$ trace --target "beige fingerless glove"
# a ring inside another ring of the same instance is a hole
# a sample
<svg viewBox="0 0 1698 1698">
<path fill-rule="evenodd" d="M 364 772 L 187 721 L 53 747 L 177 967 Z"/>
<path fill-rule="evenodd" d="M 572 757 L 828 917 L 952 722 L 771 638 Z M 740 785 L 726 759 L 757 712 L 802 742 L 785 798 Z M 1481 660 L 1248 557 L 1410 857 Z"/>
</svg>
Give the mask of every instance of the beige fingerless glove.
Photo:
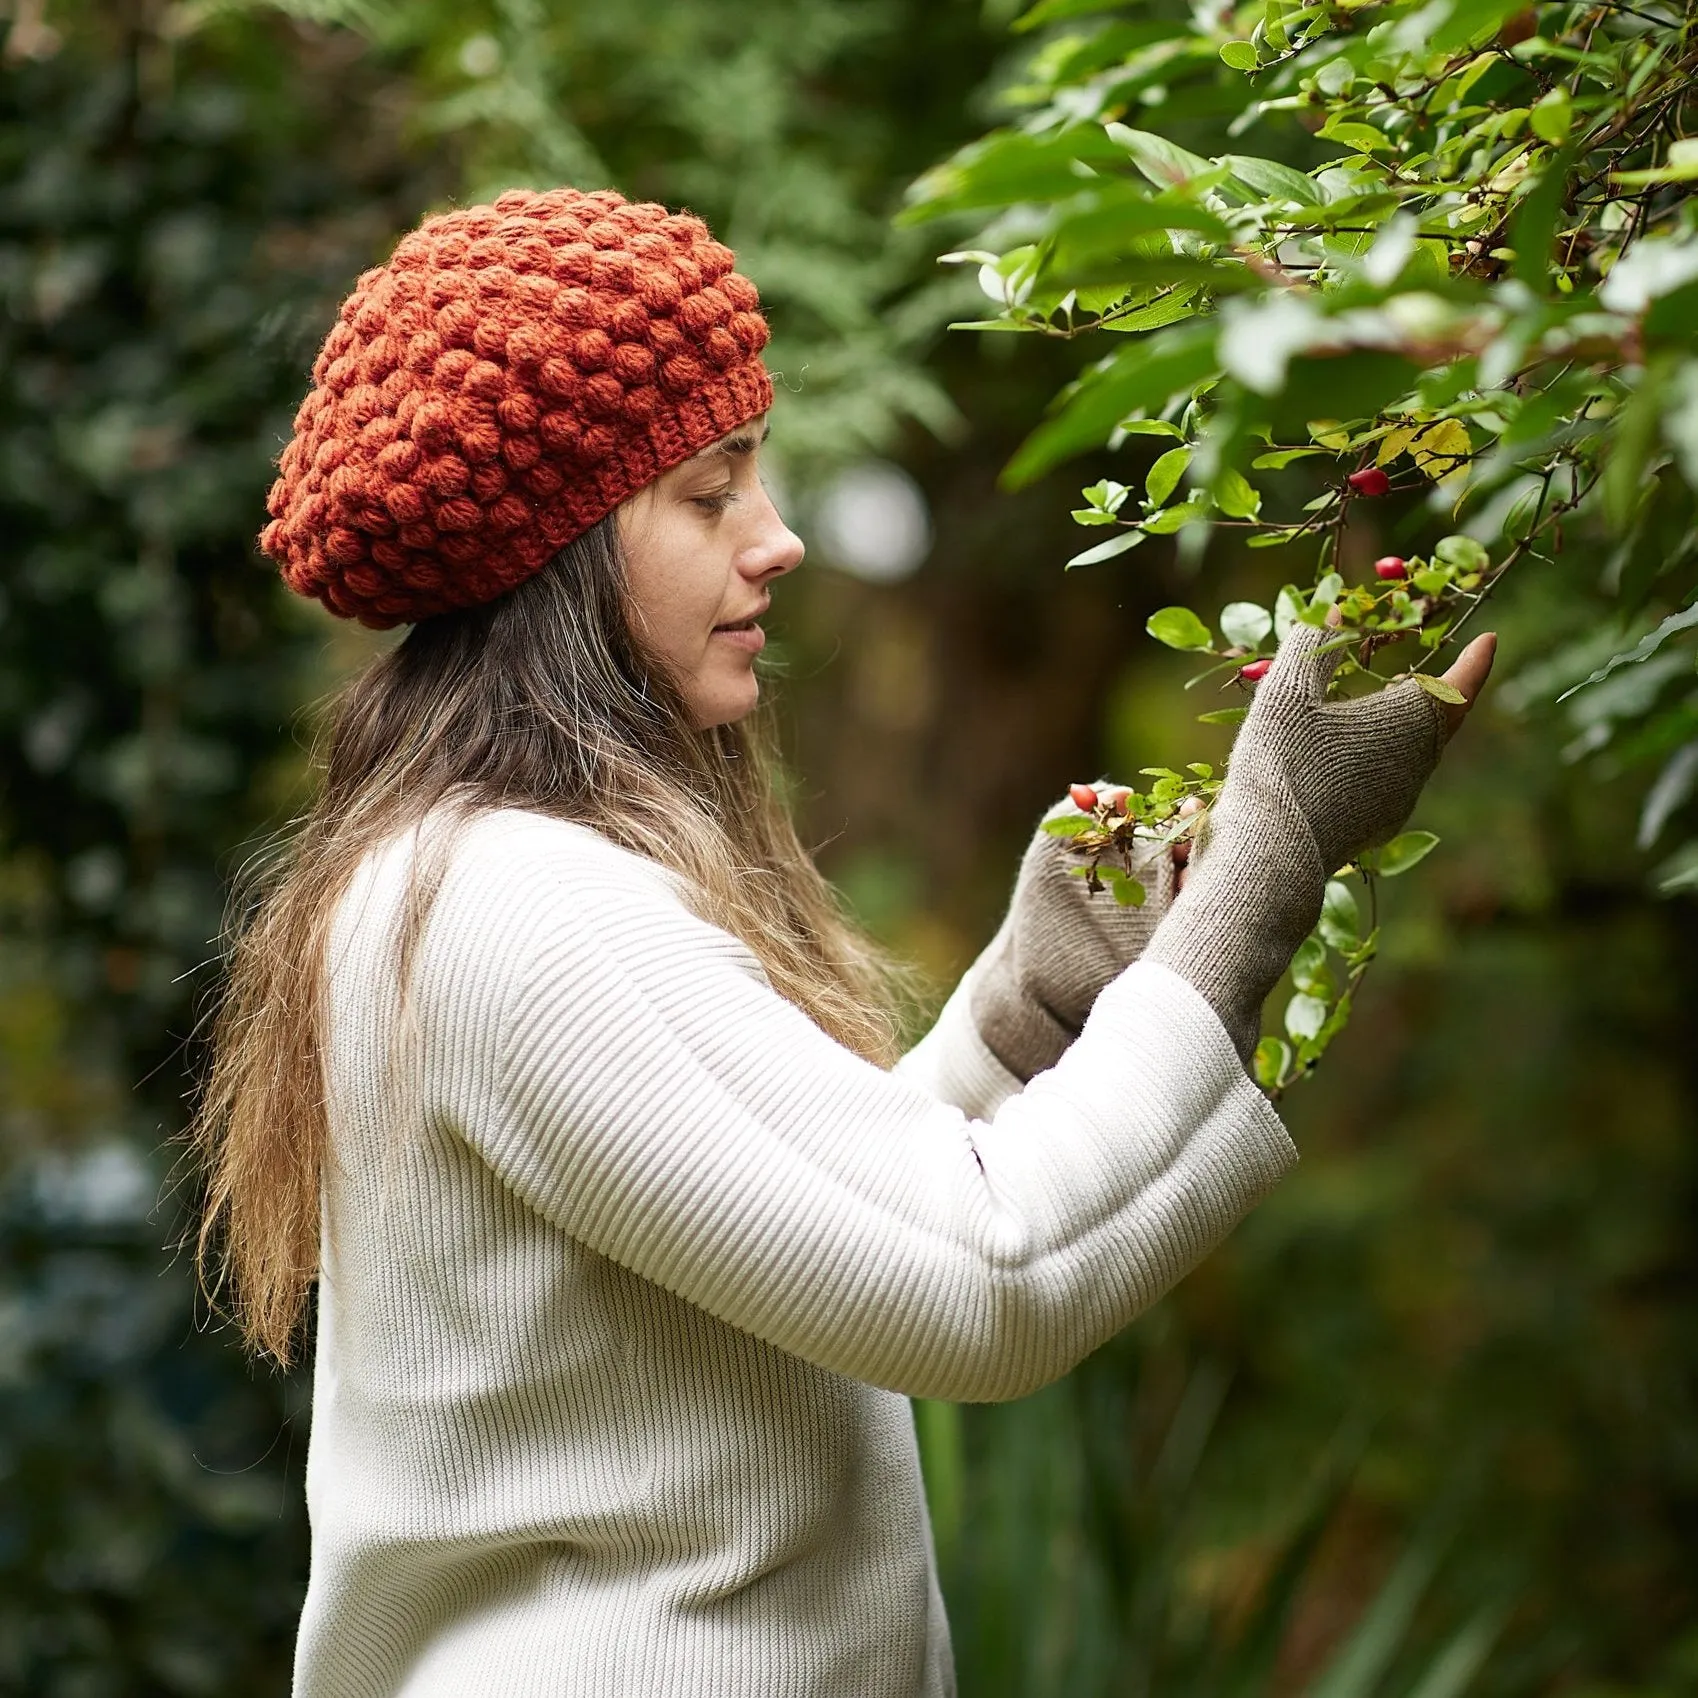
<svg viewBox="0 0 1698 1698">
<path fill-rule="evenodd" d="M 1234 744 L 1227 778 L 1196 847 L 1184 891 L 1152 939 L 1144 957 L 1180 973 L 1210 1001 L 1246 1063 L 1258 1042 L 1261 1006 L 1319 916 L 1328 876 L 1364 849 L 1392 837 L 1406 821 L 1446 739 L 1448 722 L 1440 705 L 1411 680 L 1358 700 L 1327 702 L 1323 694 L 1339 654 L 1317 652 L 1336 634 L 1300 624 L 1286 636 Z"/>
<path fill-rule="evenodd" d="M 980 1036 L 1005 1069 L 1023 1082 L 1054 1065 L 1081 1029 L 1098 993 L 1143 951 L 1172 900 L 1175 873 L 1165 845 L 1133 860 L 1133 873 L 1147 892 L 1142 907 L 1120 905 L 1106 889 L 1093 895 L 1074 870 L 1084 862 L 1068 849 L 1068 840 L 1039 829 L 1024 854 L 1008 914 L 975 969 L 969 1005 Z M 1047 817 L 1078 810 L 1064 802 Z"/>
</svg>

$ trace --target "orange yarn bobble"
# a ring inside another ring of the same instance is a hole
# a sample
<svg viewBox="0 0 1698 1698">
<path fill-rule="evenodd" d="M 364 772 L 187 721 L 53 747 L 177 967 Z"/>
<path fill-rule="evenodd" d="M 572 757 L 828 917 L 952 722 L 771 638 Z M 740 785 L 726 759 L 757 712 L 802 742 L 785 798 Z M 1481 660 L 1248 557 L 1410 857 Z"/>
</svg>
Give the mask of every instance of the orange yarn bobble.
<svg viewBox="0 0 1698 1698">
<path fill-rule="evenodd" d="M 271 520 L 258 539 L 295 592 L 319 598 L 332 612 L 380 629 L 491 600 L 538 570 L 556 551 L 665 471 L 768 409 L 773 387 L 759 355 L 769 336 L 755 288 L 699 219 L 604 192 L 510 190 L 493 203 L 433 217 L 399 243 L 387 265 L 363 273 L 326 339 L 267 502 Z"/>
</svg>

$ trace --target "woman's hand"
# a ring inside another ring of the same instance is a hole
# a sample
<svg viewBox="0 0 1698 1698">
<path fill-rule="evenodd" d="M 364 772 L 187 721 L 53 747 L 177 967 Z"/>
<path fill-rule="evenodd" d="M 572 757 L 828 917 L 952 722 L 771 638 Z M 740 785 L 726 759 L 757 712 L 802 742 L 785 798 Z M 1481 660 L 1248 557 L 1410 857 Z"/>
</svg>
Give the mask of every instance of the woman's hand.
<svg viewBox="0 0 1698 1698">
<path fill-rule="evenodd" d="M 1472 640 L 1442 677 L 1466 699 L 1462 704 L 1439 704 L 1444 719 L 1446 740 L 1459 729 L 1488 678 L 1494 662 L 1497 643 L 1496 633 L 1486 633 Z M 1175 892 L 1182 891 L 1185 886 L 1192 845 L 1188 838 L 1174 844 L 1171 852 L 1175 873 Z M 1195 798 L 1188 798 L 1179 808 L 1180 815 L 1189 817 L 1200 811 L 1202 804 Z"/>
<path fill-rule="evenodd" d="M 1444 676 L 1465 699 L 1457 705 L 1440 703 L 1409 678 L 1370 696 L 1329 702 L 1325 691 L 1339 657 L 1327 630 L 1299 624 L 1288 633 L 1271 668 L 1259 684 L 1233 748 L 1227 778 L 1188 859 L 1185 891 L 1148 947 L 1145 958 L 1182 976 L 1212 1005 L 1247 1063 L 1259 1035 L 1260 1006 L 1318 917 L 1327 877 L 1367 848 L 1390 838 L 1406 821 L 1449 736 L 1458 728 L 1489 674 L 1496 646 L 1492 635 L 1473 641 Z"/>
<path fill-rule="evenodd" d="M 1173 899 L 1176 865 L 1169 852 L 1153 845 L 1133 861 L 1133 873 L 1144 888 L 1144 902 L 1136 907 L 1119 904 L 1105 891 L 1092 894 L 1067 840 L 1039 829 L 1025 852 L 1007 917 L 973 971 L 970 1004 L 975 1025 L 988 1049 L 1011 1075 L 1024 1082 L 1055 1064 L 1079 1032 L 1099 992 L 1141 954 Z M 1047 817 L 1080 812 L 1072 802 L 1063 800 Z"/>
<path fill-rule="evenodd" d="M 1459 691 L 1466 698 L 1462 705 L 1444 704 L 1449 724 L 1449 734 L 1454 734 L 1466 717 L 1488 678 L 1495 660 L 1497 637 L 1495 631 L 1474 638 L 1443 676 L 1443 680 Z"/>
</svg>

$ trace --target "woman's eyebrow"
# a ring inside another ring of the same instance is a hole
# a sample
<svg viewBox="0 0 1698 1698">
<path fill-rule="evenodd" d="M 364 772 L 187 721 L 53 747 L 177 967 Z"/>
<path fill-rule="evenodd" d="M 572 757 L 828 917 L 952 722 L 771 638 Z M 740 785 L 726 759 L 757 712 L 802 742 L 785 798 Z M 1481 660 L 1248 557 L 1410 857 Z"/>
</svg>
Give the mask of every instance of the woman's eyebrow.
<svg viewBox="0 0 1698 1698">
<path fill-rule="evenodd" d="M 692 469 L 701 470 L 711 469 L 718 456 L 728 455 L 741 457 L 752 454 L 765 442 L 771 431 L 771 425 L 769 420 L 758 435 L 751 429 L 743 429 L 698 451 L 673 470 L 681 472 Z"/>
<path fill-rule="evenodd" d="M 747 430 L 731 435 L 710 447 L 704 454 L 720 453 L 735 455 L 746 455 L 752 453 L 770 437 L 771 425 L 768 420 L 758 436 Z"/>
</svg>

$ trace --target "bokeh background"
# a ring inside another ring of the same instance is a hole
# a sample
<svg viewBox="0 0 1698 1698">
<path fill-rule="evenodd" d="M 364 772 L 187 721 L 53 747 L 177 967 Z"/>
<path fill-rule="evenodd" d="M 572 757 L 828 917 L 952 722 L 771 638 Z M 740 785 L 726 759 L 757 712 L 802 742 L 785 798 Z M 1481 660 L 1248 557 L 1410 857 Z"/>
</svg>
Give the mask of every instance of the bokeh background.
<svg viewBox="0 0 1698 1698">
<path fill-rule="evenodd" d="M 305 1382 L 250 1367 L 198 1302 L 177 1240 L 189 1195 L 176 1148 L 230 875 L 306 793 L 312 707 L 374 644 L 285 595 L 251 549 L 273 460 L 340 294 L 423 211 L 515 183 L 604 183 L 704 213 L 762 287 L 775 333 L 774 477 L 811 554 L 774 609 L 774 670 L 807 837 L 867 925 L 920 967 L 933 1006 L 991 931 L 1034 819 L 1070 780 L 1211 755 L 1178 659 L 1141 635 L 1149 611 L 1191 592 L 1171 554 L 1069 574 L 1073 476 L 1002 495 L 996 473 L 1068 371 L 1068 348 L 943 328 L 975 313 L 970 282 L 934 263 L 948 231 L 892 227 L 908 182 L 993 119 L 1035 42 L 1009 35 L 1010 0 L 302 0 L 286 10 L 221 0 L 12 0 L 0 6 L 0 1500 L 0 1692 L 60 1698 L 283 1692 L 304 1575 Z M 1582 552 L 1503 601 L 1504 677 L 1421 808 L 1442 849 L 1387 892 L 1385 944 L 1349 1033 L 1286 1106 L 1303 1167 L 1183 1288 L 1064 1382 L 1016 1406 L 918 1411 L 964 1695 L 1451 1697 L 1462 1692 L 1648 1698 L 1698 1691 L 1698 1254 L 1693 1205 L 1698 1042 L 1698 911 L 1647 894 L 1634 781 L 1582 760 L 1536 669 L 1599 570 Z M 1269 593 L 1261 563 L 1227 554 L 1209 560 L 1210 592 Z"/>
</svg>

